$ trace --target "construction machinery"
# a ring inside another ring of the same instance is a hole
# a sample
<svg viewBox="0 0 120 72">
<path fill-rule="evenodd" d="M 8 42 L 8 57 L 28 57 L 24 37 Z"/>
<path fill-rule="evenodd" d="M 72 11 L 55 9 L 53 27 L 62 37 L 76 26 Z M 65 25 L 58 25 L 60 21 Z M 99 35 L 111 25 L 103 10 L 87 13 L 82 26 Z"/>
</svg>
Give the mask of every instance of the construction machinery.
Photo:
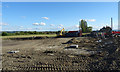
<svg viewBox="0 0 120 72">
<path fill-rule="evenodd" d="M 64 36 L 64 32 L 63 34 L 64 30 L 64 27 L 63 30 L 62 28 L 60 32 L 59 30 L 57 36 Z"/>
<path fill-rule="evenodd" d="M 82 32 L 81 23 L 79 21 L 79 29 L 76 31 L 65 31 L 64 27 L 63 30 L 62 28 L 60 32 L 59 30 L 57 36 L 60 37 L 78 37 L 82 36 Z"/>
<path fill-rule="evenodd" d="M 78 37 L 82 36 L 82 30 L 81 29 L 77 31 L 63 31 L 66 29 L 62 28 L 64 29 L 60 29 L 62 30 L 58 32 L 57 36 L 60 37 Z"/>
<path fill-rule="evenodd" d="M 63 31 L 64 33 L 64 27 L 60 32 L 60 36 L 64 36 Z"/>
</svg>

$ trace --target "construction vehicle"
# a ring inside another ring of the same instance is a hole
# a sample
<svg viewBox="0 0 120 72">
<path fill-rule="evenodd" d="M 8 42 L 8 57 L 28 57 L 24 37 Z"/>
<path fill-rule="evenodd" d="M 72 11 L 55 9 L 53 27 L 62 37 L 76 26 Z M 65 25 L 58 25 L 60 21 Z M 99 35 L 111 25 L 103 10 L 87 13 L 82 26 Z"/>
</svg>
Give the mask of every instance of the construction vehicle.
<svg viewBox="0 0 120 72">
<path fill-rule="evenodd" d="M 60 37 L 78 37 L 82 36 L 82 30 L 81 29 L 78 31 L 63 31 L 66 29 L 62 28 L 64 29 L 60 29 L 62 30 L 58 32 L 57 36 Z"/>
<path fill-rule="evenodd" d="M 120 37 L 120 31 L 112 31 L 112 35 L 115 37 Z"/>
<path fill-rule="evenodd" d="M 82 36 L 82 32 L 81 23 L 79 23 L 79 30 L 75 31 L 65 31 L 64 27 L 62 30 L 61 28 L 61 31 L 58 31 L 57 37 L 78 37 Z"/>
<path fill-rule="evenodd" d="M 62 30 L 58 32 L 57 36 L 64 36 L 64 32 L 63 34 L 64 30 L 64 27 L 63 29 L 60 29 Z"/>
<path fill-rule="evenodd" d="M 65 36 L 65 33 L 64 28 L 62 29 L 59 31 L 58 30 L 57 37 L 61 37 Z"/>
</svg>

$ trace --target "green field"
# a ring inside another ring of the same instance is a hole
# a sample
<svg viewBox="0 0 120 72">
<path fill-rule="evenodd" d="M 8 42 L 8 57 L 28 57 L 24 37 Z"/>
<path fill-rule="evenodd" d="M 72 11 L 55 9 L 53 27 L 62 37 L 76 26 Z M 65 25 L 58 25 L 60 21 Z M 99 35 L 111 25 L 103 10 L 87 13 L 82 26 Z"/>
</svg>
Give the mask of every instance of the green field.
<svg viewBox="0 0 120 72">
<path fill-rule="evenodd" d="M 39 35 L 21 35 L 9 36 L 1 36 L 0 38 L 18 38 L 31 37 L 35 36 L 38 37 L 42 37 L 46 36 L 49 37 L 56 37 L 58 35 L 54 34 L 41 34 Z"/>
<path fill-rule="evenodd" d="M 82 35 L 86 35 L 91 33 L 82 33 Z"/>
</svg>

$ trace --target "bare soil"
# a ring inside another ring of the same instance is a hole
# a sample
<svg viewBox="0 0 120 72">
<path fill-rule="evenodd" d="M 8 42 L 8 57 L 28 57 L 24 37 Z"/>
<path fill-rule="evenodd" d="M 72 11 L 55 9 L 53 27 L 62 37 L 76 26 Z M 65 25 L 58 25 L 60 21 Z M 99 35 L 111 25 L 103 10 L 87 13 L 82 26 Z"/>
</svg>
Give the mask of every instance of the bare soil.
<svg viewBox="0 0 120 72">
<path fill-rule="evenodd" d="M 12 70 L 18 70 L 31 71 L 29 70 L 38 71 L 57 71 L 55 70 L 64 71 L 70 71 L 74 70 L 75 71 L 79 70 L 88 71 L 96 70 L 101 71 L 113 70 L 118 71 L 120 70 L 120 45 L 119 47 L 120 39 L 118 38 L 99 39 L 87 37 L 77 37 L 75 38 L 46 38 L 35 40 L 3 40 L 2 43 L 2 61 L 3 71 Z M 77 48 L 69 48 L 71 47 L 69 46 L 74 44 L 80 46 Z M 11 51 L 16 51 L 16 53 L 11 53 Z"/>
</svg>

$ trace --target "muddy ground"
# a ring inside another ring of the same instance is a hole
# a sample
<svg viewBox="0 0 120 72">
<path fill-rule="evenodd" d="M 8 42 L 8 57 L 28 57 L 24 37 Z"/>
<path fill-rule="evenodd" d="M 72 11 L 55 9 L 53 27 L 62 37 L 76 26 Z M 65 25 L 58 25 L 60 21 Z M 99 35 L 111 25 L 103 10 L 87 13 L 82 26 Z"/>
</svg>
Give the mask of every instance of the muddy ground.
<svg viewBox="0 0 120 72">
<path fill-rule="evenodd" d="M 120 45 L 120 39 L 118 38 L 111 38 L 103 39 L 87 37 L 76 37 L 74 38 L 47 38 L 32 40 L 3 40 L 2 43 L 2 61 L 3 71 L 11 70 L 15 71 L 19 70 L 20 71 L 42 71 L 57 71 L 55 70 L 64 71 L 75 71 L 79 70 L 84 71 L 97 71 L 95 70 L 102 71 L 108 71 L 112 70 L 119 71 L 120 69 L 120 48 L 119 43 Z M 78 48 L 70 47 L 72 45 L 78 45 Z"/>
</svg>

